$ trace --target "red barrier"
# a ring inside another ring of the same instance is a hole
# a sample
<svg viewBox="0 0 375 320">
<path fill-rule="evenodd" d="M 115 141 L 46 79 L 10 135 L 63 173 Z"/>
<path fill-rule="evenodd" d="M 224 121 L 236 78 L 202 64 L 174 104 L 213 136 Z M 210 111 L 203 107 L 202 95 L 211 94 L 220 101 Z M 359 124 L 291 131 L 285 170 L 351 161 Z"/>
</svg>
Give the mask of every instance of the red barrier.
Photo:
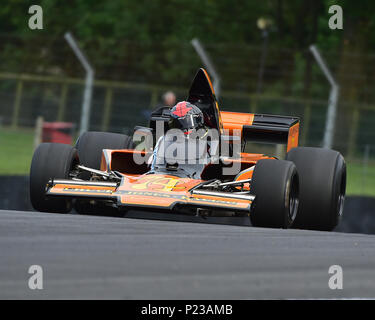
<svg viewBox="0 0 375 320">
<path fill-rule="evenodd" d="M 74 123 L 64 122 L 45 122 L 43 123 L 42 132 L 42 142 L 50 142 L 68 144 L 72 144 L 73 124 Z"/>
</svg>

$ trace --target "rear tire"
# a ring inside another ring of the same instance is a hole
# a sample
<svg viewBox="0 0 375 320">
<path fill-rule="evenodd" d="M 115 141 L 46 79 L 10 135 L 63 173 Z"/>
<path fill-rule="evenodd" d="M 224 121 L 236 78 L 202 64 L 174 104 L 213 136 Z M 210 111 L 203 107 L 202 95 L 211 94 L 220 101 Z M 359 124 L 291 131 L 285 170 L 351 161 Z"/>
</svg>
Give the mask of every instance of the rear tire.
<svg viewBox="0 0 375 320">
<path fill-rule="evenodd" d="M 35 151 L 32 160 L 30 171 L 30 197 L 32 205 L 35 210 L 44 212 L 67 213 L 71 211 L 72 204 L 71 200 L 56 198 L 48 198 L 45 196 L 46 186 L 50 179 L 65 179 L 69 178 L 69 174 L 74 165 L 78 163 L 77 150 L 70 145 L 54 143 L 41 143 Z"/>
<path fill-rule="evenodd" d="M 294 162 L 300 177 L 300 202 L 299 211 L 295 222 L 293 226 L 295 228 L 326 231 L 331 231 L 336 227 L 342 217 L 346 187 L 346 165 L 343 156 L 338 152 L 333 150 L 320 148 L 298 147 L 288 152 L 286 159 Z"/>
<path fill-rule="evenodd" d="M 253 226 L 261 227 L 280 228 L 289 228 L 294 222 L 298 210 L 299 198 L 299 181 L 297 171 L 295 166 L 291 161 L 279 160 L 265 159 L 257 162 L 253 174 L 250 191 L 256 196 L 254 205 L 250 214 L 250 219 Z"/>
</svg>

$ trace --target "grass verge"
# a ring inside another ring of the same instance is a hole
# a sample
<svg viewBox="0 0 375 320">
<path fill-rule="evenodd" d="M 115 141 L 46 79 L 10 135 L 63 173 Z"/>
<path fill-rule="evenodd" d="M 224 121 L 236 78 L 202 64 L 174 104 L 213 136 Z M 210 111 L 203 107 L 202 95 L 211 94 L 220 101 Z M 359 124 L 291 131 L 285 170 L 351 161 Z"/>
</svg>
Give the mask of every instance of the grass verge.
<svg viewBox="0 0 375 320">
<path fill-rule="evenodd" d="M 33 153 L 33 148 L 34 130 L 30 129 L 19 129 L 15 130 L 8 128 L 0 128 L 0 175 L 29 175 L 29 169 Z"/>
</svg>

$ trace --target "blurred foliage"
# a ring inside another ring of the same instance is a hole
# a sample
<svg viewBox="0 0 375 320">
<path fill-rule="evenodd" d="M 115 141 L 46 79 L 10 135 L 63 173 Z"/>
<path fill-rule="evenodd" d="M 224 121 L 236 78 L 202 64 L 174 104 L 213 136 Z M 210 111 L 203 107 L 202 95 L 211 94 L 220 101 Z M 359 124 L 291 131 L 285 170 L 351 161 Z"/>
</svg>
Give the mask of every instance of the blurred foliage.
<svg viewBox="0 0 375 320">
<path fill-rule="evenodd" d="M 375 2 L 370 0 L 361 0 L 361 5 L 349 0 L 267 0 L 259 1 L 238 0 L 234 2 L 227 0 L 117 0 L 106 1 L 98 0 L 5 0 L 0 7 L 0 28 L 2 36 L 9 37 L 7 41 L 3 41 L 1 54 L 8 66 L 13 66 L 26 70 L 31 68 L 55 65 L 69 74 L 75 72 L 77 68 L 66 45 L 62 39 L 64 33 L 71 30 L 93 61 L 99 61 L 105 71 L 99 70 L 100 74 L 109 73 L 114 61 L 124 61 L 118 77 L 134 68 L 134 63 L 127 65 L 125 61 L 137 61 L 136 71 L 144 71 L 146 77 L 154 78 L 157 73 L 167 82 L 172 81 L 191 71 L 189 64 L 199 64 L 197 57 L 191 57 L 190 39 L 197 37 L 206 45 L 221 43 L 236 45 L 237 50 L 241 50 L 241 46 L 259 46 L 262 42 L 261 32 L 256 25 L 258 17 L 265 17 L 273 21 L 270 33 L 270 44 L 274 49 L 285 48 L 290 49 L 274 59 L 279 65 L 285 59 L 297 59 L 296 64 L 303 63 L 300 55 L 307 50 L 309 44 L 316 42 L 323 50 L 339 50 L 344 45 L 370 51 L 375 41 L 375 21 L 374 16 Z M 328 7 L 333 4 L 341 4 L 344 10 L 344 31 L 333 31 L 328 28 Z M 28 7 L 33 4 L 38 4 L 42 6 L 44 14 L 44 30 L 30 30 L 28 26 Z M 13 39 L 12 36 L 22 37 L 24 50 L 13 50 L 19 41 Z M 223 48 L 221 52 L 224 57 L 232 53 Z M 296 72 L 302 72 L 300 66 L 296 65 Z M 158 50 L 163 53 L 162 57 L 154 53 Z M 366 39 L 366 44 L 361 43 L 362 38 Z M 62 57 L 66 58 L 64 64 Z"/>
<path fill-rule="evenodd" d="M 196 57 L 191 57 L 190 39 L 197 37 L 205 44 L 230 43 L 239 51 L 242 45 L 259 46 L 262 42 L 261 32 L 256 25 L 258 17 L 267 17 L 273 21 L 270 33 L 270 45 L 275 48 L 286 48 L 294 50 L 277 57 L 277 62 L 295 55 L 295 51 L 304 50 L 313 42 L 318 41 L 324 48 L 335 49 L 342 43 L 342 32 L 333 32 L 327 28 L 328 16 L 328 6 L 334 2 L 326 0 L 269 0 L 257 1 L 239 0 L 234 2 L 226 0 L 113 0 L 109 1 L 93 0 L 71 0 L 67 1 L 55 0 L 8 0 L 0 5 L 0 31 L 10 39 L 2 44 L 2 55 L 7 64 L 27 70 L 38 65 L 42 71 L 44 66 L 56 65 L 67 73 L 73 73 L 78 67 L 72 62 L 71 54 L 62 40 L 63 34 L 69 30 L 75 35 L 84 49 L 90 53 L 90 59 L 110 68 L 114 61 L 136 61 L 139 67 L 135 70 L 145 72 L 145 77 L 153 77 L 158 73 L 167 83 L 191 71 L 189 64 L 199 63 Z M 27 25 L 28 21 L 28 9 L 31 4 L 40 4 L 44 12 L 44 30 L 30 30 Z M 337 1 L 350 8 L 350 26 L 371 11 L 362 9 L 375 4 L 369 0 L 362 0 L 363 6 L 355 6 L 351 1 Z M 22 36 L 24 50 L 13 50 L 18 43 L 12 39 L 11 35 Z M 363 28 L 373 28 L 373 23 L 369 14 Z M 134 63 L 128 67 L 124 62 L 123 74 L 134 68 Z M 224 57 L 232 52 L 224 49 L 221 52 Z M 154 52 L 159 50 L 164 53 L 162 58 Z M 61 56 L 68 58 L 62 62 Z M 183 43 L 189 48 L 184 49 Z M 99 73 L 105 73 L 100 68 Z"/>
<path fill-rule="evenodd" d="M 255 91 L 263 38 L 256 24 L 259 18 L 264 17 L 272 21 L 269 33 L 269 51 L 264 77 L 270 81 L 265 88 L 268 92 L 284 95 L 325 96 L 327 90 L 319 84 L 314 86 L 312 79 L 321 71 L 315 67 L 307 46 L 315 42 L 327 55 L 327 60 L 339 79 L 344 81 L 349 65 L 351 74 L 363 73 L 365 78 L 372 73 L 361 66 L 370 63 L 362 57 L 353 63 L 346 56 L 373 52 L 375 43 L 375 1 L 363 0 L 359 3 L 351 0 L 239 0 L 235 1 L 223 0 L 71 0 L 4 0 L 0 6 L 0 66 L 2 70 L 75 76 L 82 74 L 82 70 L 63 38 L 65 31 L 72 31 L 96 68 L 97 77 L 118 80 L 158 82 L 186 86 L 191 79 L 191 75 L 201 62 L 190 45 L 191 39 L 198 37 L 207 48 L 214 60 L 220 67 L 224 84 L 228 89 Z M 44 13 L 44 30 L 30 30 L 28 26 L 28 8 L 33 4 L 41 5 Z M 328 28 L 329 13 L 328 8 L 334 4 L 342 5 L 344 13 L 344 30 L 332 30 Z M 355 92 L 356 83 L 349 83 L 345 91 L 349 100 L 366 99 L 366 94 Z"/>
<path fill-rule="evenodd" d="M 327 82 L 308 49 L 310 44 L 317 43 L 340 85 L 341 91 L 337 125 L 339 130 L 336 139 L 340 141 L 347 141 L 355 107 L 359 104 L 375 105 L 375 91 L 371 88 L 375 78 L 375 2 L 371 0 L 354 1 L 350 0 L 236 0 L 109 0 L 4 0 L 0 6 L 0 71 L 49 74 L 61 76 L 83 77 L 84 71 L 63 38 L 64 32 L 71 31 L 95 68 L 97 79 L 104 79 L 168 85 L 187 88 L 196 69 L 202 65 L 190 42 L 194 37 L 199 38 L 216 64 L 222 79 L 222 87 L 229 91 L 253 93 L 257 91 L 259 66 L 264 38 L 257 26 L 257 20 L 262 17 L 272 20 L 272 24 L 269 30 L 268 49 L 263 82 L 264 94 L 326 100 L 329 92 Z M 30 30 L 28 26 L 28 8 L 33 4 L 41 4 L 44 14 L 44 30 Z M 344 14 L 344 30 L 331 30 L 328 26 L 329 15 L 328 10 L 332 4 L 341 4 Z"/>
</svg>

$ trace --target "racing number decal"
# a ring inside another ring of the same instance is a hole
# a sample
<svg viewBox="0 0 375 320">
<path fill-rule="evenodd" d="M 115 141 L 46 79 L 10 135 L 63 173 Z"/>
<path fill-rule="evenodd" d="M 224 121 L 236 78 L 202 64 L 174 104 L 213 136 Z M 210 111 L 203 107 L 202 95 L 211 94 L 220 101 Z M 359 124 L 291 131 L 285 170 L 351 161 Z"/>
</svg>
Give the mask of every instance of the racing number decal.
<svg viewBox="0 0 375 320">
<path fill-rule="evenodd" d="M 140 183 L 134 184 L 130 187 L 133 189 L 142 190 L 149 190 L 168 191 L 172 191 L 172 190 L 176 185 L 178 183 L 179 179 L 170 178 L 158 177 L 147 177 L 140 179 Z"/>
</svg>

